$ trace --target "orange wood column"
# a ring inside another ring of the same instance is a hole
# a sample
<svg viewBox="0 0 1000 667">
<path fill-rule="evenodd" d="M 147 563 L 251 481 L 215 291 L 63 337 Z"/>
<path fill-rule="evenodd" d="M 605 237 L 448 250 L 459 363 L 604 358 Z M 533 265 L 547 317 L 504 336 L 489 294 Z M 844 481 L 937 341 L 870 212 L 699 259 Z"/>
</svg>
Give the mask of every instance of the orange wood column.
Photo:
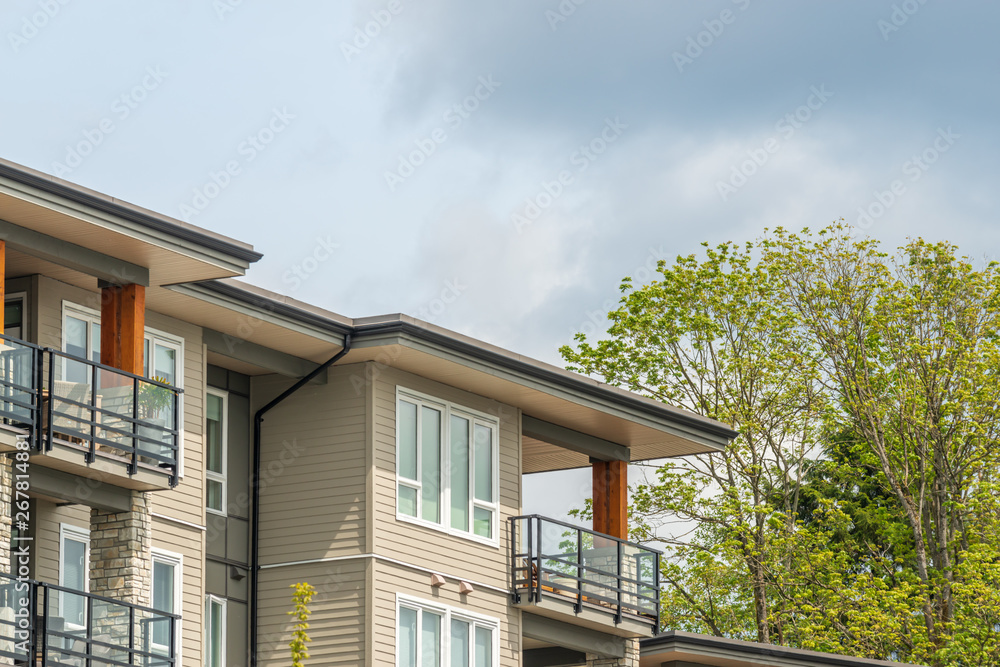
<svg viewBox="0 0 1000 667">
<path fill-rule="evenodd" d="M 5 303 L 5 241 L 0 240 L 0 334 L 4 332 L 5 324 L 4 318 L 5 316 L 4 309 Z M 22 338 L 25 337 L 22 332 Z"/>
<path fill-rule="evenodd" d="M 593 527 L 595 531 L 623 539 L 627 539 L 627 461 L 597 461 L 592 463 L 593 479 Z"/>
<path fill-rule="evenodd" d="M 145 289 L 142 285 L 130 284 L 123 286 L 106 286 L 102 290 L 101 327 L 101 361 L 105 364 L 141 376 L 143 371 Z"/>
</svg>

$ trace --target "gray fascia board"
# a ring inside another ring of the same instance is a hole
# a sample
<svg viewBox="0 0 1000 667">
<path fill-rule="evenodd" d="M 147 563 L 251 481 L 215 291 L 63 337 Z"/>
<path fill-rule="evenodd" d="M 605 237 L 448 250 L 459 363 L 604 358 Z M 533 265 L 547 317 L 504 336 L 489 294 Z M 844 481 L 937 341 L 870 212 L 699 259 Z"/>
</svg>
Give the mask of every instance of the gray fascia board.
<svg viewBox="0 0 1000 667">
<path fill-rule="evenodd" d="M 136 284 L 149 287 L 149 272 L 147 268 L 32 230 L 8 222 L 0 218 L 0 237 L 11 248 L 32 256 L 63 266 L 114 284 Z"/>
<path fill-rule="evenodd" d="M 83 505 L 113 512 L 128 511 L 131 507 L 131 490 L 54 469 L 36 465 L 31 467 L 31 486 L 33 492 L 70 503 Z"/>
<path fill-rule="evenodd" d="M 604 461 L 630 461 L 630 453 L 629 448 L 622 445 L 570 429 L 523 414 L 522 419 L 522 434 L 526 436 L 586 455 L 592 458 Z"/>
<path fill-rule="evenodd" d="M 297 378 L 306 376 L 318 367 L 317 363 L 272 349 L 243 339 L 205 328 L 203 332 L 203 340 L 209 351 L 234 359 L 240 360 L 285 376 Z M 313 384 L 326 384 L 326 375 L 322 374 L 313 380 Z"/>
<path fill-rule="evenodd" d="M 209 293 L 217 295 L 232 302 L 241 303 L 249 306 L 257 312 L 264 311 L 284 318 L 288 321 L 297 322 L 314 327 L 316 330 L 335 333 L 340 335 L 342 341 L 343 335 L 354 331 L 353 327 L 344 323 L 320 316 L 279 300 L 256 294 L 229 283 L 221 281 L 205 281 L 198 283 L 194 283 L 189 286 L 197 288 L 203 293 Z"/>
<path fill-rule="evenodd" d="M 584 653 L 592 653 L 604 658 L 621 658 L 625 656 L 625 639 L 623 638 L 531 613 L 522 612 L 522 632 L 523 636 Z"/>
<path fill-rule="evenodd" d="M 187 255 L 237 274 L 244 274 L 251 263 L 258 261 L 264 255 L 241 245 L 237 245 L 198 230 L 127 207 L 113 201 L 75 190 L 62 184 L 18 172 L 16 176 L 12 176 L 10 167 L 0 162 L 0 190 L 44 208 L 81 219 L 104 228 L 136 238 L 143 241 Z"/>
<path fill-rule="evenodd" d="M 670 650 L 694 653 L 715 658 L 751 662 L 755 664 L 764 657 L 768 664 L 783 667 L 813 667 L 817 665 L 827 665 L 834 667 L 914 667 L 907 663 L 876 660 L 813 651 L 677 631 L 670 631 L 640 641 L 640 652 L 643 657 L 651 657 Z"/>
<path fill-rule="evenodd" d="M 169 289 L 247 316 L 249 318 L 258 319 L 294 331 L 302 333 L 338 346 L 344 346 L 344 334 L 337 332 L 331 328 L 321 328 L 297 318 L 291 318 L 277 312 L 269 303 L 262 300 L 258 306 L 243 299 L 234 299 L 228 295 L 205 288 L 204 284 L 196 283 L 165 286 Z"/>
<path fill-rule="evenodd" d="M 603 392 L 582 385 L 574 386 L 560 378 L 546 377 L 546 372 L 532 373 L 528 364 L 498 363 L 497 359 L 484 360 L 483 356 L 471 354 L 450 345 L 428 340 L 423 336 L 406 331 L 367 331 L 363 327 L 358 329 L 353 347 L 397 345 L 413 348 L 439 357 L 452 359 L 481 372 L 508 380 L 524 386 L 586 406 L 600 405 L 601 410 L 612 415 L 685 438 L 713 450 L 722 451 L 736 432 L 723 431 L 710 425 L 701 426 L 695 419 L 686 419 L 665 410 L 661 415 L 650 416 L 650 406 L 628 401 L 626 397 Z"/>
<path fill-rule="evenodd" d="M 273 299 L 262 297 L 220 281 L 207 282 L 170 287 L 260 319 L 275 318 L 273 323 L 329 340 L 332 331 L 337 338 L 331 342 L 342 344 L 344 334 L 353 333 L 355 348 L 399 345 L 458 362 L 470 368 L 585 406 L 597 407 L 608 414 L 696 442 L 710 450 L 722 451 L 737 432 L 717 422 L 633 397 L 626 392 L 611 391 L 607 388 L 576 380 L 559 373 L 479 347 L 398 319 L 352 326 Z"/>
</svg>

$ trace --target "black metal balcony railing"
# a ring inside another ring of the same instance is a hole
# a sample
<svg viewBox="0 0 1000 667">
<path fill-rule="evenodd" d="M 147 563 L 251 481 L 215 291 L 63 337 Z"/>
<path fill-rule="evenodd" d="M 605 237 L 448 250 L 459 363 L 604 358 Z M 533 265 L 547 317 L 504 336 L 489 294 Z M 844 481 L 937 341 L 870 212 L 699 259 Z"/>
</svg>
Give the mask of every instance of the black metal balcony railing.
<svg viewBox="0 0 1000 667">
<path fill-rule="evenodd" d="M 110 667 L 115 666 L 174 667 L 177 663 L 177 615 L 32 580 L 18 580 L 6 574 L 0 574 L 0 664 L 48 667 Z"/>
<path fill-rule="evenodd" d="M 510 561 L 512 595 L 515 603 L 540 601 L 544 595 L 573 602 L 577 614 L 586 607 L 612 614 L 617 625 L 626 614 L 649 622 L 652 634 L 657 631 L 660 607 L 660 553 L 637 544 L 536 515 L 514 517 L 510 519 L 511 536 Z"/>
<path fill-rule="evenodd" d="M 0 336 L 0 419 L 3 423 L 26 429 L 33 451 L 50 451 L 55 447 L 79 451 L 88 464 L 100 458 L 125 466 L 129 475 L 136 475 L 141 464 L 150 469 L 168 471 L 171 487 L 177 484 L 180 443 L 179 389 L 153 379 L 146 378 L 49 348 L 42 348 L 10 337 Z"/>
</svg>

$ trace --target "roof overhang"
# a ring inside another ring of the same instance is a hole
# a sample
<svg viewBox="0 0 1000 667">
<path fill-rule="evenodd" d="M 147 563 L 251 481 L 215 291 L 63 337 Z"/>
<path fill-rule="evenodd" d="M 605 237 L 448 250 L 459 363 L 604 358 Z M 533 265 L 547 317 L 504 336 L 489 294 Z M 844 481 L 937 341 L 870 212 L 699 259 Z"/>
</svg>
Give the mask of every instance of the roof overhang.
<svg viewBox="0 0 1000 667">
<path fill-rule="evenodd" d="M 914 667 L 899 663 L 825 653 L 677 631 L 673 631 L 640 641 L 640 667 L 659 667 L 664 664 L 701 665 L 718 667 Z"/>
<path fill-rule="evenodd" d="M 148 269 L 148 284 L 155 285 L 213 279 L 243 275 L 251 264 L 262 257 L 251 246 L 33 170 L 0 159 L 0 220 L 28 232 L 56 238 L 74 250 L 74 258 L 94 258 L 85 253 L 112 254 L 117 261 Z M 90 264 L 77 262 L 76 268 L 96 277 L 105 278 L 87 270 Z M 30 248 L 20 248 L 30 254 Z"/>
<path fill-rule="evenodd" d="M 721 451 L 737 433 L 723 424 L 646 398 L 535 360 L 529 359 L 403 315 L 355 320 L 354 346 L 344 362 L 374 360 L 520 408 L 534 426 L 541 422 L 629 449 L 631 462 Z M 523 472 L 537 472 L 586 466 L 593 454 L 568 449 L 555 438 L 545 438 L 536 428 L 523 438 Z M 618 456 L 597 456 L 610 461 Z"/>
<path fill-rule="evenodd" d="M 149 303 L 150 307 L 218 332 L 211 334 L 216 354 L 245 364 L 245 371 L 268 372 L 262 362 L 253 368 L 251 360 L 267 358 L 260 345 L 314 363 L 321 363 L 343 348 L 345 334 L 351 333 L 354 345 L 340 364 L 374 361 L 519 408 L 522 413 L 522 471 L 528 473 L 588 466 L 591 459 L 638 461 L 721 451 L 737 433 L 724 424 L 496 347 L 405 315 L 351 319 L 232 279 L 169 287 Z M 286 358 L 283 368 L 292 369 L 295 364 Z M 217 362 L 234 367 L 217 356 Z M 228 344 L 231 350 L 217 349 Z"/>
</svg>

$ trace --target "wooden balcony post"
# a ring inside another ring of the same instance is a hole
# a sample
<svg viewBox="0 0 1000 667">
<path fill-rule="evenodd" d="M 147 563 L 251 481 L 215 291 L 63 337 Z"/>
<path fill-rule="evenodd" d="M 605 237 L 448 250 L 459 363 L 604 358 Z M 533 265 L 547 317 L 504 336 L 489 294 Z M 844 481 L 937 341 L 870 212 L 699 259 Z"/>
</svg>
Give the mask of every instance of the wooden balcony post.
<svg viewBox="0 0 1000 667">
<path fill-rule="evenodd" d="M 604 533 L 622 539 L 628 539 L 627 519 L 627 461 L 601 461 L 592 459 L 593 483 L 593 529 L 597 532 Z"/>
<path fill-rule="evenodd" d="M 130 284 L 125 286 L 111 285 L 102 288 L 101 329 L 101 361 L 105 364 L 141 376 L 143 371 L 145 289 L 142 285 Z"/>
</svg>

